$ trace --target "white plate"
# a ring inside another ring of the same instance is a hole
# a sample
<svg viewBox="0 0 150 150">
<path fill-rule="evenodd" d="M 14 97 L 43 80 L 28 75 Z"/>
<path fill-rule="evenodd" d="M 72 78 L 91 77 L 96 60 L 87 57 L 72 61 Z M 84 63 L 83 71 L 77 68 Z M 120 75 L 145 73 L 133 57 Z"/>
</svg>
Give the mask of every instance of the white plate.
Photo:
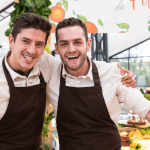
<svg viewBox="0 0 150 150">
<path fill-rule="evenodd" d="M 148 122 L 146 122 L 146 125 L 134 125 L 140 128 L 145 128 L 150 127 L 150 123 Z M 121 123 L 123 124 L 123 125 L 131 127 L 133 125 L 131 124 L 127 124 L 127 121 Z"/>
</svg>

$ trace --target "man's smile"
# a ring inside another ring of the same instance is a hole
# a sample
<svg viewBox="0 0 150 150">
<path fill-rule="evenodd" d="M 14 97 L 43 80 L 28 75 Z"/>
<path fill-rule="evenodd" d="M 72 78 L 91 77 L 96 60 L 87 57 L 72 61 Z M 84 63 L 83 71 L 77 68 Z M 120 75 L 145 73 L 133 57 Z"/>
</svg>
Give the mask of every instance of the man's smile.
<svg viewBox="0 0 150 150">
<path fill-rule="evenodd" d="M 28 60 L 32 60 L 36 57 L 30 57 L 24 54 L 22 54 L 24 58 L 26 58 Z"/>
<path fill-rule="evenodd" d="M 67 56 L 67 57 L 69 60 L 74 59 L 80 58 L 79 57 L 79 55 L 76 55 L 72 56 Z"/>
</svg>

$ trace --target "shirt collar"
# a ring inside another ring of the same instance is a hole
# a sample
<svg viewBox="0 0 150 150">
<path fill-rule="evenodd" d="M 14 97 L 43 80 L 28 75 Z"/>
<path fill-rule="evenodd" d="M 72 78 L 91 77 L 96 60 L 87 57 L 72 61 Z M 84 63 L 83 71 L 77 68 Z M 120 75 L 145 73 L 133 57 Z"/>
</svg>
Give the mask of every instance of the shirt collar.
<svg viewBox="0 0 150 150">
<path fill-rule="evenodd" d="M 89 70 L 86 76 L 80 76 L 80 78 L 89 78 L 90 80 L 93 81 L 93 74 L 92 74 L 92 63 L 91 63 L 91 60 L 89 59 L 89 57 L 87 57 L 88 60 L 90 64 L 90 67 Z M 65 65 L 63 64 L 62 76 L 63 78 L 66 78 L 66 76 L 71 77 L 71 78 L 77 78 L 78 77 L 72 76 L 72 75 L 68 74 L 67 70 L 66 70 Z M 79 78 L 79 77 L 78 78 Z"/>
<path fill-rule="evenodd" d="M 5 63 L 6 67 L 8 70 L 11 76 L 13 81 L 17 78 L 19 77 L 20 78 L 26 78 L 26 76 L 23 76 L 19 74 L 10 68 L 10 67 L 7 62 L 7 59 L 6 59 L 9 55 L 10 57 L 11 51 L 12 50 L 8 51 L 8 52 L 5 58 Z M 37 75 L 38 77 L 40 75 L 40 71 L 38 66 L 39 65 L 35 64 L 31 72 L 28 77 L 31 76 Z"/>
</svg>

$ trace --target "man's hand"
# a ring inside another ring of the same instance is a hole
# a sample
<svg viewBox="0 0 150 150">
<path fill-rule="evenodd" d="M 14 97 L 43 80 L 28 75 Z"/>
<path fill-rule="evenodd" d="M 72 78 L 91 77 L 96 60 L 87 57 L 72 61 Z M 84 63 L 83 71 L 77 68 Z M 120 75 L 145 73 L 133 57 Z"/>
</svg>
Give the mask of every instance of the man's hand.
<svg viewBox="0 0 150 150">
<path fill-rule="evenodd" d="M 132 86 L 132 88 L 135 88 L 136 86 L 136 82 L 133 72 L 132 72 L 128 70 L 123 67 L 119 68 L 121 69 L 121 74 L 122 76 L 126 74 L 127 72 L 127 75 L 126 76 L 121 79 L 123 80 L 121 80 L 123 85 L 126 85 L 126 87 Z"/>
</svg>

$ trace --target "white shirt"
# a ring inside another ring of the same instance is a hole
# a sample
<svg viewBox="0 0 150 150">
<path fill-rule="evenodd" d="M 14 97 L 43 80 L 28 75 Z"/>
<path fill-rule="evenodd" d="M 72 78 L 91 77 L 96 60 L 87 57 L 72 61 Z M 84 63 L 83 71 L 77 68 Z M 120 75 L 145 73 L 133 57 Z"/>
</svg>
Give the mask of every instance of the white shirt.
<svg viewBox="0 0 150 150">
<path fill-rule="evenodd" d="M 145 118 L 146 115 L 150 109 L 150 102 L 146 99 L 144 97 L 138 89 L 130 87 L 126 87 L 124 84 L 123 86 L 121 80 L 122 76 L 120 74 L 120 70 L 118 67 L 118 63 L 107 63 L 103 61 L 94 61 L 97 67 L 100 79 L 100 82 L 102 87 L 102 91 L 107 108 L 110 116 L 113 121 L 117 124 L 118 124 L 119 119 L 121 110 L 120 107 L 119 102 L 123 102 L 127 109 L 132 110 L 140 116 L 140 117 Z M 60 72 L 62 64 L 59 63 L 54 65 L 56 66 L 52 68 L 51 77 L 49 82 L 47 86 L 47 95 L 51 102 L 54 108 L 55 116 L 57 116 L 58 99 L 60 82 Z M 79 87 L 87 87 L 94 86 L 92 71 L 92 66 L 90 62 L 90 68 L 87 75 L 85 76 L 76 77 L 71 75 L 66 72 L 66 71 L 63 66 L 63 70 L 62 74 L 66 81 L 66 86 L 74 87 L 78 88 Z"/>
<path fill-rule="evenodd" d="M 14 83 L 15 87 L 26 87 L 36 85 L 40 83 L 39 74 L 40 76 L 40 71 L 41 71 L 45 81 L 46 82 L 48 83 L 50 79 L 51 70 L 55 63 L 60 63 L 62 62 L 58 59 L 48 54 L 46 53 L 48 52 L 44 52 L 44 53 L 40 59 L 38 63 L 36 63 L 29 75 L 28 77 L 24 76 L 21 75 L 12 70 L 9 66 L 5 57 L 5 63 L 6 67 L 8 70 Z M 0 120 L 4 115 L 7 109 L 9 102 L 10 95 L 9 88 L 6 78 L 4 74 L 3 68 L 2 66 L 2 62 L 3 58 L 0 58 Z M 8 55 L 10 54 L 10 50 L 7 54 Z M 49 104 L 49 101 L 46 102 Z M 47 106 L 48 108 L 48 105 Z"/>
<path fill-rule="evenodd" d="M 120 74 L 120 69 L 117 68 L 118 63 L 106 63 L 102 61 L 94 61 L 98 69 L 100 80 L 102 86 L 102 90 L 106 105 L 111 118 L 116 124 L 118 123 L 121 110 L 120 109 L 119 102 L 123 102 L 127 109 L 131 109 L 144 119 L 150 108 L 150 101 L 146 100 L 139 90 L 131 88 L 132 87 L 127 88 L 126 86 L 122 85 L 121 80 L 122 76 Z M 40 80 L 39 79 L 40 70 L 44 77 L 46 83 L 47 81 L 47 108 L 50 101 L 54 108 L 55 116 L 57 116 L 57 108 L 59 92 L 60 78 L 60 72 L 62 64 L 60 60 L 50 55 L 45 52 L 42 56 L 37 64 L 33 68 L 31 72 L 28 77 L 22 76 L 12 70 L 5 59 L 5 63 L 8 70 L 11 76 L 16 87 L 30 86 L 34 85 L 39 84 Z M 7 110 L 8 105 L 10 96 L 8 84 L 3 71 L 2 64 L 2 57 L 0 60 L 0 119 L 2 118 Z M 92 67 L 90 64 L 90 68 L 88 74 L 85 76 L 75 77 L 68 74 L 64 68 L 63 71 L 63 76 L 66 80 L 66 86 L 79 87 L 87 87 L 94 86 L 92 72 L 91 73 Z"/>
</svg>

